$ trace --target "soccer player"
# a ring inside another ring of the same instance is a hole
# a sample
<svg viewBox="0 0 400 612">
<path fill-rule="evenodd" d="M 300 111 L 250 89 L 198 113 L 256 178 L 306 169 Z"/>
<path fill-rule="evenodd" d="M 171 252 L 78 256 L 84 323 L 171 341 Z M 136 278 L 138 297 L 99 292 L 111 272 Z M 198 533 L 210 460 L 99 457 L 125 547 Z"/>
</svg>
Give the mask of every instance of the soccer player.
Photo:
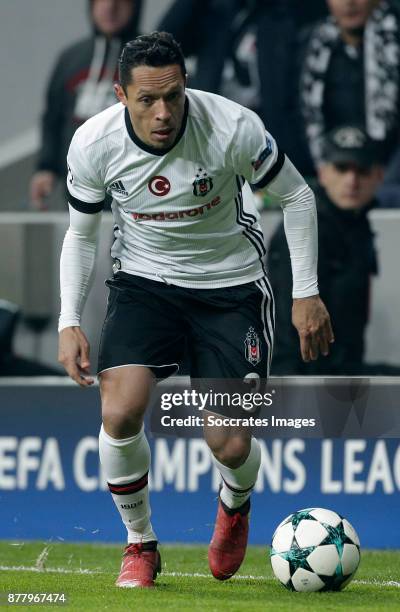
<svg viewBox="0 0 400 612">
<path fill-rule="evenodd" d="M 112 249 L 114 276 L 106 282 L 111 290 L 100 345 L 98 371 L 102 404 L 102 425 L 99 438 L 100 458 L 112 496 L 129 534 L 117 587 L 151 587 L 160 568 L 157 538 L 151 525 L 148 486 L 150 452 L 143 426 L 143 418 L 154 383 L 176 372 L 185 339 L 189 348 L 192 378 L 267 378 L 273 343 L 273 299 L 264 265 L 265 248 L 249 183 L 281 200 L 293 269 L 293 321 L 299 332 L 303 358 L 307 361 L 327 352 L 333 337 L 328 314 L 317 293 L 317 243 L 315 201 L 310 189 L 253 112 L 222 97 L 186 88 L 186 69 L 180 48 L 170 34 L 156 32 L 129 41 L 122 51 L 119 68 L 120 83 L 114 87 L 120 102 L 88 120 L 75 134 L 68 155 L 68 179 L 70 219 L 61 254 L 61 301 L 59 359 L 73 380 L 83 387 L 94 383 L 89 374 L 89 345 L 79 323 L 93 273 L 101 214 L 106 193 L 112 193 L 115 239 Z M 260 464 L 260 447 L 248 428 L 207 428 L 204 434 L 222 478 L 217 519 L 208 554 L 211 573 L 220 580 L 231 577 L 240 566 L 246 552 L 250 498 Z"/>
</svg>

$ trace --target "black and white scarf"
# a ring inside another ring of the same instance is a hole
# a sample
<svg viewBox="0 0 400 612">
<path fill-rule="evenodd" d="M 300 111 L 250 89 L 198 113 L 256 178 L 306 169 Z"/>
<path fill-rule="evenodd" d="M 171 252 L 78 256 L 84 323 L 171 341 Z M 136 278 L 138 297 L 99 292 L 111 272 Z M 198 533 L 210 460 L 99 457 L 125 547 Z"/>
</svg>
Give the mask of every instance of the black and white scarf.
<svg viewBox="0 0 400 612">
<path fill-rule="evenodd" d="M 364 51 L 366 131 L 372 138 L 382 141 L 390 134 L 397 122 L 399 93 L 400 35 L 399 16 L 386 0 L 382 0 L 372 13 L 364 30 Z M 340 31 L 333 17 L 328 17 L 313 29 L 308 45 L 303 66 L 300 84 L 300 97 L 303 117 L 305 121 L 306 135 L 314 162 L 318 163 L 321 158 L 321 138 L 325 130 L 322 107 L 324 99 L 325 77 L 330 61 L 332 52 L 340 37 Z"/>
</svg>

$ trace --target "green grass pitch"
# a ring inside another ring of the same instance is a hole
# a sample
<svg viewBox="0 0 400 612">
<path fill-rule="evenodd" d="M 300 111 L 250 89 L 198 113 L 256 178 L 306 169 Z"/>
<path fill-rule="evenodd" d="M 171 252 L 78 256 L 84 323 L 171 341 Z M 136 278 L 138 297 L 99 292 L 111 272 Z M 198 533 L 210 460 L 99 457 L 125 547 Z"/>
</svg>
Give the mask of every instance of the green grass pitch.
<svg viewBox="0 0 400 612">
<path fill-rule="evenodd" d="M 158 578 L 156 589 L 117 589 L 113 585 L 120 566 L 122 546 L 95 545 L 88 544 L 0 542 L 0 593 L 11 592 L 25 593 L 64 592 L 67 597 L 67 610 L 109 610 L 113 612 L 123 610 L 174 610 L 199 610 L 240 612 L 258 610 L 275 610 L 312 612 L 320 610 L 373 611 L 400 610 L 400 551 L 362 551 L 362 561 L 354 581 L 341 593 L 289 593 L 273 578 L 267 549 L 262 547 L 249 547 L 244 564 L 237 576 L 227 582 L 219 582 L 211 577 L 208 571 L 206 546 L 167 545 L 160 547 L 163 572 Z M 47 610 L 56 606 L 36 604 L 32 609 Z M 2 594 L 0 608 L 6 605 Z"/>
</svg>

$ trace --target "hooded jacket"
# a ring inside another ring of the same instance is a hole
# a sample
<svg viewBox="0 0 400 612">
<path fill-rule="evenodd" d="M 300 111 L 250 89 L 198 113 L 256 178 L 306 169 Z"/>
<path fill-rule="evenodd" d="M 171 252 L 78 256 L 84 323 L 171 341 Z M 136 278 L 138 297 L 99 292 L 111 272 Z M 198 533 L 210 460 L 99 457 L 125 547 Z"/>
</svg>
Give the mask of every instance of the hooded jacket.
<svg viewBox="0 0 400 612">
<path fill-rule="evenodd" d="M 138 35 L 138 25 L 141 13 L 142 0 L 130 0 L 134 6 L 132 18 L 124 28 L 116 36 L 109 40 L 95 28 L 91 16 L 92 0 L 89 0 L 88 6 L 93 32 L 91 36 L 75 43 L 62 51 L 55 64 L 48 83 L 41 129 L 41 148 L 38 155 L 37 170 L 45 170 L 52 171 L 61 178 L 66 177 L 66 158 L 70 142 L 74 133 L 79 126 L 90 117 L 116 102 L 112 84 L 118 79 L 117 62 L 123 45 Z"/>
</svg>

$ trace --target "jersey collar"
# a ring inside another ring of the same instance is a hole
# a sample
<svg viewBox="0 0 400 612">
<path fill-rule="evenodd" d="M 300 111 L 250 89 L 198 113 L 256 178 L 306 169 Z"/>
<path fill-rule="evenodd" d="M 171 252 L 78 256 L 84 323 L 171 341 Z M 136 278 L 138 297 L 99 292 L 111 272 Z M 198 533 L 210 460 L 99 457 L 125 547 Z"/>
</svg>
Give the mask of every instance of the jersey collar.
<svg viewBox="0 0 400 612">
<path fill-rule="evenodd" d="M 185 102 L 184 113 L 182 123 L 177 137 L 174 143 L 170 147 L 163 149 L 159 149 L 151 146 L 143 142 L 136 134 L 133 128 L 129 114 L 128 110 L 125 106 L 125 122 L 126 126 L 129 136 L 134 143 L 140 148 L 148 153 L 159 156 L 163 156 L 172 150 L 178 143 L 181 139 L 185 131 L 187 121 L 189 105 L 189 101 L 186 95 Z"/>
</svg>

